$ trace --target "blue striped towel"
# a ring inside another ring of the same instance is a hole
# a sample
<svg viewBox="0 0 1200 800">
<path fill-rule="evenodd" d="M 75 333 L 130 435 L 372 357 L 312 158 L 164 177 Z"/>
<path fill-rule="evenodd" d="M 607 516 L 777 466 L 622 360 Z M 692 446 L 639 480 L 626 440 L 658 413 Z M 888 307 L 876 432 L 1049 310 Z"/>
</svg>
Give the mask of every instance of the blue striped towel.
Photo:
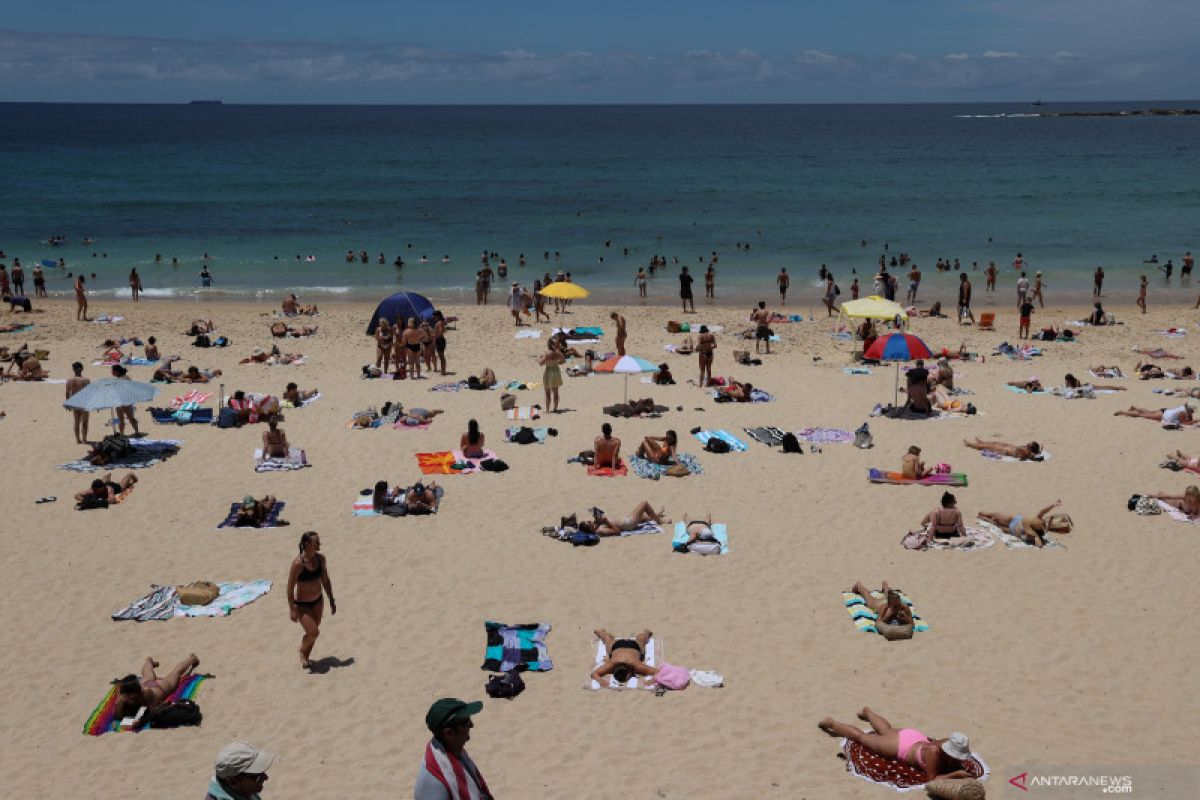
<svg viewBox="0 0 1200 800">
<path fill-rule="evenodd" d="M 710 439 L 715 438 L 725 441 L 730 446 L 731 452 L 744 452 L 748 449 L 748 445 L 725 430 L 721 429 L 716 431 L 702 430 L 693 435 L 705 446 Z"/>
</svg>

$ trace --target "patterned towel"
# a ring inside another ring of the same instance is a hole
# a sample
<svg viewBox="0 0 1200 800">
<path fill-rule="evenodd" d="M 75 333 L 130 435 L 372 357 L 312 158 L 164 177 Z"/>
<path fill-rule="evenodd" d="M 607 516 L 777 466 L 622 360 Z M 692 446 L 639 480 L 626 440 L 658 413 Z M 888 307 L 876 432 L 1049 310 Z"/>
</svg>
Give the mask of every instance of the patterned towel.
<svg viewBox="0 0 1200 800">
<path fill-rule="evenodd" d="M 601 683 L 590 679 L 587 688 L 595 691 L 603 688 L 620 689 L 654 689 L 653 683 L 640 676 L 635 676 L 624 684 L 608 684 L 609 676 L 605 676 L 605 684 L 602 688 Z M 656 636 L 652 636 L 648 641 L 645 647 L 644 663 L 650 666 L 658 666 L 663 658 L 661 640 Z M 607 661 L 607 649 L 602 641 L 595 639 L 596 649 L 594 660 L 594 668 L 601 666 Z"/>
<path fill-rule="evenodd" d="M 98 736 L 110 732 L 118 731 L 121 720 L 114 717 L 117 699 L 117 686 L 112 686 L 99 704 L 88 717 L 82 731 L 86 735 Z M 194 699 L 202 683 L 211 676 L 205 675 L 192 675 L 182 679 L 174 692 L 163 700 L 166 702 L 173 702 L 184 699 Z"/>
<path fill-rule="evenodd" d="M 288 458 L 274 458 L 264 459 L 262 449 L 255 449 L 255 472 L 261 472 L 297 470 L 311 466 L 307 461 L 304 452 L 297 448 L 290 448 Z"/>
<path fill-rule="evenodd" d="M 981 457 L 991 460 L 1012 463 L 1021 463 L 1022 460 L 1012 456 L 1002 455 L 996 452 L 988 450 L 980 450 Z M 1052 455 L 1047 451 L 1042 451 L 1037 458 L 1024 460 L 1027 462 L 1035 462 L 1051 460 Z"/>
<path fill-rule="evenodd" d="M 480 471 L 479 462 L 490 458 L 495 458 L 495 452 L 485 449 L 483 458 L 467 459 L 460 450 L 452 451 L 442 451 L 430 453 L 416 453 L 418 464 L 423 474 L 442 474 L 446 475 L 467 474 L 472 474 Z M 453 468 L 454 464 L 464 465 L 458 469 Z"/>
<path fill-rule="evenodd" d="M 869 368 L 865 367 L 844 367 L 843 372 L 848 375 L 869 375 L 873 374 Z"/>
<path fill-rule="evenodd" d="M 1036 546 L 1028 543 L 1014 535 L 1008 529 L 1003 529 L 986 520 L 978 519 L 976 525 L 989 534 L 997 541 L 1001 542 L 1009 549 L 1036 549 Z M 1051 539 L 1048 534 L 1043 534 L 1046 543 L 1044 549 L 1064 548 L 1064 546 L 1058 542 Z"/>
<path fill-rule="evenodd" d="M 953 544 L 945 540 L 934 539 L 926 549 L 933 550 L 946 550 L 977 551 L 990 548 L 995 545 L 996 541 L 987 531 L 980 527 L 972 526 L 965 526 L 966 542 L 959 544 Z"/>
<path fill-rule="evenodd" d="M 287 400 L 281 400 L 280 404 L 282 408 L 291 409 L 308 407 L 316 403 L 322 396 L 320 392 L 317 393 L 299 404 L 298 405 Z"/>
<path fill-rule="evenodd" d="M 629 456 L 628 461 L 629 466 L 638 477 L 656 480 L 665 475 L 668 467 L 664 465 L 653 463 L 643 458 L 636 456 Z M 703 474 L 703 470 L 698 459 L 688 454 L 676 453 L 675 459 L 677 464 L 684 465 L 692 475 Z"/>
<path fill-rule="evenodd" d="M 243 528 L 255 526 L 240 526 L 236 525 L 238 512 L 241 508 L 241 503 L 235 502 L 231 504 L 229 514 L 216 528 L 221 529 L 243 527 Z M 277 501 L 269 512 L 265 521 L 259 528 L 272 528 L 277 527 L 279 516 L 285 505 L 283 501 Z"/>
<path fill-rule="evenodd" d="M 113 620 L 120 621 L 134 620 L 138 622 L 153 621 L 165 621 L 174 617 L 178 596 L 174 586 L 154 586 L 151 591 L 111 615 Z"/>
<path fill-rule="evenodd" d="M 925 773 L 916 767 L 903 762 L 875 755 L 859 744 L 843 738 L 841 744 L 847 765 L 847 771 L 856 776 L 871 783 L 886 786 L 901 792 L 917 790 L 925 785 Z M 989 771 L 986 765 L 976 753 L 963 764 L 963 769 L 973 778 L 983 781 L 988 777 Z"/>
<path fill-rule="evenodd" d="M 539 407 L 535 406 L 519 406 L 505 411 L 506 418 L 510 420 L 531 420 L 541 418 L 541 411 Z"/>
<path fill-rule="evenodd" d="M 542 427 L 531 428 L 536 439 L 535 444 L 545 444 L 548 434 L 548 428 Z M 507 427 L 504 432 L 505 441 L 512 441 L 512 437 L 516 435 L 521 429 L 520 427 Z"/>
<path fill-rule="evenodd" d="M 212 393 L 195 390 L 191 390 L 184 395 L 179 397 L 175 397 L 171 402 L 170 406 L 177 409 L 182 408 L 195 408 L 205 403 L 213 397 Z"/>
<path fill-rule="evenodd" d="M 467 387 L 467 383 L 464 381 L 460 381 L 456 382 L 452 382 L 440 383 L 435 385 L 428 390 L 432 392 L 457 392 Z"/>
<path fill-rule="evenodd" d="M 159 463 L 177 452 L 183 441 L 178 440 L 134 439 L 129 441 L 134 449 L 129 455 L 101 466 L 94 465 L 85 459 L 70 462 L 59 466 L 60 469 L 83 473 L 105 472 L 123 469 L 144 469 Z"/>
<path fill-rule="evenodd" d="M 1028 394 L 1041 395 L 1050 394 L 1051 392 L 1045 389 L 1033 391 L 1031 392 L 1021 387 L 1017 387 L 1005 384 L 1005 388 L 1009 391 L 1018 394 Z"/>
<path fill-rule="evenodd" d="M 784 432 L 778 428 L 772 427 L 757 427 L 755 428 L 743 428 L 744 432 L 756 441 L 771 447 L 781 446 Z"/>
<path fill-rule="evenodd" d="M 729 551 L 727 528 L 725 524 L 718 523 L 714 523 L 710 526 L 715 540 L 721 544 L 719 555 L 727 555 Z M 676 549 L 679 546 L 687 543 L 688 535 L 685 523 L 681 521 L 676 521 L 672 541 L 672 549 Z"/>
<path fill-rule="evenodd" d="M 0 326 L 0 333 L 16 333 L 28 331 L 34 328 L 34 324 L 11 324 L 9 325 Z"/>
<path fill-rule="evenodd" d="M 119 364 L 126 366 L 152 366 L 158 362 L 158 359 L 149 359 L 133 357 L 131 358 L 124 358 L 119 361 L 99 360 L 91 362 L 93 366 L 113 366 Z"/>
<path fill-rule="evenodd" d="M 597 467 L 593 465 L 587 465 L 587 473 L 589 476 L 610 477 L 618 477 L 628 475 L 628 466 L 625 459 L 619 459 L 617 468 L 605 467 Z"/>
<path fill-rule="evenodd" d="M 702 430 L 693 435 L 705 446 L 710 439 L 715 438 L 725 441 L 730 447 L 730 452 L 744 452 L 748 449 L 748 445 L 723 429 L 714 431 Z"/>
<path fill-rule="evenodd" d="M 864 632 L 879 633 L 875 625 L 878 616 L 866 603 L 864 598 L 855 592 L 842 592 L 843 603 L 857 629 Z M 929 627 L 915 611 L 912 600 L 901 591 L 901 599 L 913 614 L 914 624 L 914 633 L 926 631 Z M 877 591 L 871 591 L 872 596 L 876 599 L 884 599 L 884 595 Z"/>
<path fill-rule="evenodd" d="M 206 605 L 189 605 L 178 603 L 173 614 L 177 617 L 215 617 L 228 616 L 232 610 L 248 605 L 269 592 L 272 587 L 271 580 L 261 579 L 247 582 L 218 582 L 219 596 Z"/>
<path fill-rule="evenodd" d="M 517 332 L 513 338 L 516 339 L 534 339 L 541 338 L 542 334 L 542 331 L 537 329 L 526 329 Z"/>
<path fill-rule="evenodd" d="M 853 441 L 854 435 L 851 431 L 843 429 L 814 427 L 807 427 L 796 432 L 797 439 L 816 444 L 849 443 Z"/>
<path fill-rule="evenodd" d="M 431 427 L 432 422 L 428 421 L 418 425 L 409 425 L 401 421 L 397 421 L 391 426 L 396 429 L 419 430 L 425 430 Z"/>
<path fill-rule="evenodd" d="M 485 659 L 480 669 L 493 672 L 523 671 L 549 671 L 554 667 L 544 640 L 552 627 L 546 623 L 537 623 L 509 625 L 491 621 L 485 621 L 486 641 Z"/>
<path fill-rule="evenodd" d="M 357 494 L 352 506 L 352 512 L 354 516 L 381 516 L 381 513 L 374 510 L 373 497 L 373 493 L 369 492 L 366 494 Z"/>
<path fill-rule="evenodd" d="M 873 483 L 904 485 L 957 486 L 964 487 L 968 485 L 968 480 L 965 473 L 946 473 L 934 474 L 920 479 L 906 478 L 899 472 L 892 472 L 870 467 L 869 472 L 869 481 Z"/>
</svg>

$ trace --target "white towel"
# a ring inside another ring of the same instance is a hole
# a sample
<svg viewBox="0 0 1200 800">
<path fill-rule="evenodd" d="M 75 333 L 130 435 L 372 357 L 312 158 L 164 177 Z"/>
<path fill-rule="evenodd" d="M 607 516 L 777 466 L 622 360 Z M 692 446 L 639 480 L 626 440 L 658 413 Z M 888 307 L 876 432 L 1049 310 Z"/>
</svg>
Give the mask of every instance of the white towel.
<svg viewBox="0 0 1200 800">
<path fill-rule="evenodd" d="M 608 681 L 610 676 L 605 676 L 605 682 L 603 686 L 597 681 L 589 679 L 589 689 L 598 691 L 602 688 L 623 689 L 634 689 L 653 688 L 649 680 L 637 675 L 624 684 L 610 685 Z M 645 647 L 645 654 L 644 663 L 650 666 L 658 666 L 661 656 L 661 646 L 657 637 L 651 637 Z M 607 649 L 604 643 L 598 639 L 595 641 L 597 646 L 594 664 L 594 669 L 607 661 Z"/>
</svg>

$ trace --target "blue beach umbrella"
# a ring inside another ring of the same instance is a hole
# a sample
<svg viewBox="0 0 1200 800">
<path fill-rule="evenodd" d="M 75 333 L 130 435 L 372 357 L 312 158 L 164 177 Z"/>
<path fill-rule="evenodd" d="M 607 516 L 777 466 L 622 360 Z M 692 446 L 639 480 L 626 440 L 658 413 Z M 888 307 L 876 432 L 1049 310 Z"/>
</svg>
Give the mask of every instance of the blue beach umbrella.
<svg viewBox="0 0 1200 800">
<path fill-rule="evenodd" d="M 424 296 L 413 292 L 398 292 L 386 298 L 379 304 L 372 317 L 367 329 L 367 335 L 374 335 L 380 319 L 387 319 L 390 323 L 405 322 L 410 318 L 416 318 L 420 320 L 428 320 L 432 318 L 434 308 L 431 302 Z"/>
</svg>

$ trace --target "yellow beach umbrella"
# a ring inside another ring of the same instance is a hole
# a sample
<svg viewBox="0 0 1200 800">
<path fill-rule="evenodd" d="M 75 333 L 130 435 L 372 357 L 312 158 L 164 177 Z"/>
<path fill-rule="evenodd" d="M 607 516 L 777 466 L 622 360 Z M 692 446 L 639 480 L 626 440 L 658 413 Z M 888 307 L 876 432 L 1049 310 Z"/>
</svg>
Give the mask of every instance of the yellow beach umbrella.
<svg viewBox="0 0 1200 800">
<path fill-rule="evenodd" d="M 547 286 L 539 290 L 539 294 L 549 297 L 561 299 L 579 299 L 586 298 L 590 292 L 581 286 L 574 283 L 564 281 L 552 282 Z"/>
</svg>

